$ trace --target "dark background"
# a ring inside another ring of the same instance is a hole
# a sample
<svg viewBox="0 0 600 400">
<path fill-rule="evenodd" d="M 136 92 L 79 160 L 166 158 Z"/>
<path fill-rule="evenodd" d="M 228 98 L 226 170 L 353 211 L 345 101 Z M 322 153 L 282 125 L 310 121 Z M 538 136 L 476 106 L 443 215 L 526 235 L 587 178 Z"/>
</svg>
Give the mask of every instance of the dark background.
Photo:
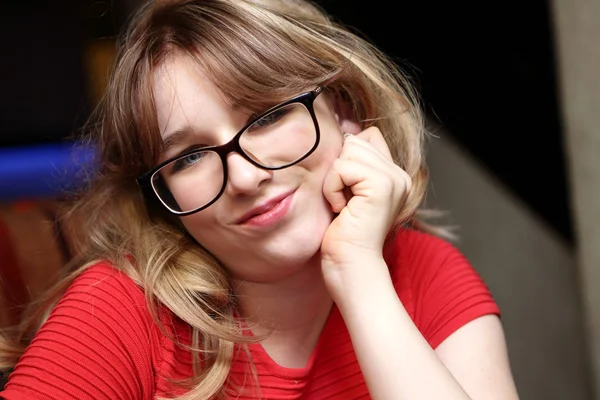
<svg viewBox="0 0 600 400">
<path fill-rule="evenodd" d="M 551 17 L 548 4 L 541 0 L 490 2 L 407 1 L 394 3 L 381 0 L 363 2 L 320 0 L 318 4 L 388 53 L 413 77 L 422 94 L 424 105 L 431 119 L 441 124 L 449 134 L 561 235 L 572 242 L 572 235 L 560 120 L 558 109 Z M 60 141 L 72 135 L 85 118 L 91 106 L 84 61 L 85 50 L 90 42 L 99 38 L 114 36 L 127 14 L 127 6 L 117 1 L 66 0 L 58 2 L 19 1 L 11 0 L 0 4 L 0 35 L 4 43 L 0 68 L 2 91 L 0 105 L 0 146 L 7 147 Z"/>
</svg>

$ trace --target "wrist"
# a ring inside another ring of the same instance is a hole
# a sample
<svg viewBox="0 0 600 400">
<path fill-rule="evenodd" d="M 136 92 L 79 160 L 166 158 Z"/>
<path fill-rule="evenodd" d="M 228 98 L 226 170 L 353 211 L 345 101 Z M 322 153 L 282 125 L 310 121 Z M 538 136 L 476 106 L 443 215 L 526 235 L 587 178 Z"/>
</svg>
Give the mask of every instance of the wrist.
<svg viewBox="0 0 600 400">
<path fill-rule="evenodd" d="M 323 273 L 326 285 L 333 299 L 340 310 L 343 309 L 368 309 L 371 305 L 375 305 L 380 302 L 382 296 L 396 295 L 391 279 L 388 267 L 382 257 L 356 257 L 354 260 L 343 263 L 334 263 L 328 264 L 325 260 L 323 266 Z"/>
<path fill-rule="evenodd" d="M 379 247 L 370 248 L 358 246 L 353 246 L 348 245 L 338 247 L 333 251 L 325 251 L 321 248 L 321 260 L 324 268 L 330 268 L 334 269 L 338 268 L 355 267 L 360 268 L 361 265 L 367 265 L 381 262 L 386 263 L 383 259 L 382 250 L 383 246 Z"/>
</svg>

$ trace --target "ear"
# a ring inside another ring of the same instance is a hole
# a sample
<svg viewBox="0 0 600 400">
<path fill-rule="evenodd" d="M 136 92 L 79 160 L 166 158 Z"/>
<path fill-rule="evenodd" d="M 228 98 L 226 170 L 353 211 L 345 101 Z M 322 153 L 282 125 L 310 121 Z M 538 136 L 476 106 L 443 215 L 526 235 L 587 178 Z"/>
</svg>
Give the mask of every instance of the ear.
<svg viewBox="0 0 600 400">
<path fill-rule="evenodd" d="M 357 134 L 363 130 L 361 124 L 357 121 L 353 112 L 352 101 L 338 92 L 332 96 L 334 115 L 341 132 L 345 132 L 355 134 Z"/>
</svg>

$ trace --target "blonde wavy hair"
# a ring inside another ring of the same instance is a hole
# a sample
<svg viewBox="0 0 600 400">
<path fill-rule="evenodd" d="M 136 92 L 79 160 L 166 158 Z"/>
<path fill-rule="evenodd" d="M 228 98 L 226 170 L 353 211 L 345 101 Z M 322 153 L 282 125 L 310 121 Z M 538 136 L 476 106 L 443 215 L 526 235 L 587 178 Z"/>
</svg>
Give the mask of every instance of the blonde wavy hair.
<svg viewBox="0 0 600 400">
<path fill-rule="evenodd" d="M 425 127 L 418 101 L 409 81 L 393 62 L 372 45 L 333 20 L 315 5 L 303 0 L 156 0 L 148 3 L 139 10 L 118 42 L 118 54 L 106 94 L 88 126 L 90 142 L 98 151 L 99 166 L 89 186 L 78 199 L 68 215 L 77 221 L 78 234 L 85 237 L 68 275 L 28 312 L 21 325 L 5 332 L 0 343 L 0 367 L 9 369 L 15 364 L 61 294 L 81 272 L 99 260 L 108 260 L 144 289 L 150 309 L 159 325 L 158 306 L 164 306 L 191 327 L 194 377 L 185 383 L 189 391 L 179 399 L 212 398 L 224 394 L 236 344 L 246 342 L 234 317 L 235 305 L 227 274 L 217 261 L 187 234 L 179 222 L 155 202 L 145 200 L 135 180 L 138 175 L 154 166 L 163 150 L 152 91 L 153 73 L 169 55 L 180 54 L 192 58 L 232 105 L 242 105 L 258 112 L 309 89 L 322 85 L 347 104 L 363 127 L 377 126 L 385 137 L 395 160 L 412 178 L 412 188 L 397 223 L 431 231 L 418 215 L 426 192 L 427 174 L 424 159 Z"/>
</svg>

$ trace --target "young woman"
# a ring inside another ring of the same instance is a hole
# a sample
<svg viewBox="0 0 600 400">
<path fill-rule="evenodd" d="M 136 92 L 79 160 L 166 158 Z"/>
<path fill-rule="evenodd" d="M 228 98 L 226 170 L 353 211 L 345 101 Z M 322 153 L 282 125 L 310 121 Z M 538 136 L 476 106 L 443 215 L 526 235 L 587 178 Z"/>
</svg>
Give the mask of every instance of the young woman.
<svg viewBox="0 0 600 400">
<path fill-rule="evenodd" d="M 377 49 L 335 23 L 317 7 L 300 0 L 167 0 L 150 2 L 139 11 L 121 41 L 118 60 L 90 137 L 100 151 L 98 175 L 76 207 L 85 239 L 78 266 L 18 328 L 6 333 L 1 352 L 4 367 L 15 366 L 2 397 L 6 399 L 203 399 L 216 398 L 317 399 L 516 399 L 498 309 L 483 282 L 464 258 L 418 218 L 427 183 L 423 152 L 425 133 L 421 114 L 407 79 Z"/>
</svg>

